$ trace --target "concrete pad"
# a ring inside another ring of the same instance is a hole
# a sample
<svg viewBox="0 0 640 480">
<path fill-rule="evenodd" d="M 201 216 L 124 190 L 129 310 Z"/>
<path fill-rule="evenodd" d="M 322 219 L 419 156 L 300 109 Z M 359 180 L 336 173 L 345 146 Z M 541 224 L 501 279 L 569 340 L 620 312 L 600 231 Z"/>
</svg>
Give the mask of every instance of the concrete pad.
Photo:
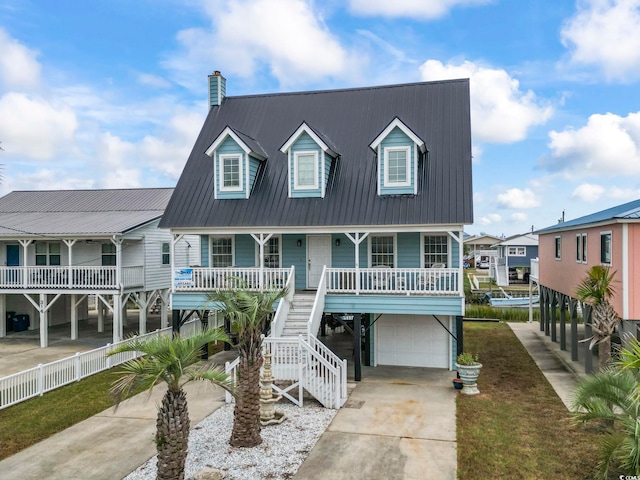
<svg viewBox="0 0 640 480">
<path fill-rule="evenodd" d="M 166 390 L 159 385 L 150 395 L 143 393 L 123 402 L 117 410 L 110 409 L 73 426 L 27 449 L 0 462 L 0 470 L 2 478 L 20 479 L 41 478 L 67 480 L 75 479 L 110 480 L 122 478 L 156 454 L 154 439 L 157 408 Z M 191 422 L 193 427 L 223 404 L 223 390 L 204 383 L 193 383 L 185 386 Z"/>
</svg>

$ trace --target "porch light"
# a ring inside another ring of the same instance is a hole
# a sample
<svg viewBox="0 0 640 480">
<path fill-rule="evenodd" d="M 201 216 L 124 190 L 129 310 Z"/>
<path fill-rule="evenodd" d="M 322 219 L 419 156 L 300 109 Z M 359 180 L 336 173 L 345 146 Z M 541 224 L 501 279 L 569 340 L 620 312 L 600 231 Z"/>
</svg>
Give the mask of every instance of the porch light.
<svg viewBox="0 0 640 480">
<path fill-rule="evenodd" d="M 340 239 L 338 238 L 337 237 L 335 241 L 335 245 L 336 247 L 340 246 Z"/>
<path fill-rule="evenodd" d="M 300 247 L 302 246 L 302 241 L 303 240 L 299 239 L 297 241 L 297 246 Z"/>
</svg>

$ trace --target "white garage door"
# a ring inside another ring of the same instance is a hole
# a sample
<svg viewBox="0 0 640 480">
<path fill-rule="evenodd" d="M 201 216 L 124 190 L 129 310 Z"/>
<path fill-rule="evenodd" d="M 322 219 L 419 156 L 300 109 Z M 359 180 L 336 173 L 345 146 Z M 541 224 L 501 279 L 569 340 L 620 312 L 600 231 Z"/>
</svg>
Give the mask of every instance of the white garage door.
<svg viewBox="0 0 640 480">
<path fill-rule="evenodd" d="M 450 337 L 446 330 L 431 316 L 411 315 L 383 315 L 376 323 L 376 346 L 377 364 L 382 365 L 412 366 L 449 368 L 449 361 Z M 449 317 L 444 316 L 439 319 L 449 328 Z"/>
</svg>

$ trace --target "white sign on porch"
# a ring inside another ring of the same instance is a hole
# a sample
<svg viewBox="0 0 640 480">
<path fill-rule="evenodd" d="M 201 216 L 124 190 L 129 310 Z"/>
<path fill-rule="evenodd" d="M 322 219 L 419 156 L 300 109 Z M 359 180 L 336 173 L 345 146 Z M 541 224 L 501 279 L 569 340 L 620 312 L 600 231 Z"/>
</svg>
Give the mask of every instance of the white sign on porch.
<svg viewBox="0 0 640 480">
<path fill-rule="evenodd" d="M 177 287 L 189 287 L 193 286 L 193 268 L 185 268 L 183 269 L 179 269 L 175 270 L 174 277 L 174 285 Z"/>
</svg>

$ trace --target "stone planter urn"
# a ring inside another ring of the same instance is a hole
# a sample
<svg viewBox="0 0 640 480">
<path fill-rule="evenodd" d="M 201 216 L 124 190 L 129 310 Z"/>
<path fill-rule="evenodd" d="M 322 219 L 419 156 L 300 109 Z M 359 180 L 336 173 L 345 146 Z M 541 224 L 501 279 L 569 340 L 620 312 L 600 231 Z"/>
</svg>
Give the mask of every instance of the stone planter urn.
<svg viewBox="0 0 640 480">
<path fill-rule="evenodd" d="M 468 365 L 463 365 L 456 363 L 456 366 L 459 376 L 463 383 L 463 387 L 461 393 L 469 395 L 474 395 L 480 393 L 477 387 L 477 379 L 480 373 L 482 365 L 481 363 L 475 363 Z"/>
</svg>

